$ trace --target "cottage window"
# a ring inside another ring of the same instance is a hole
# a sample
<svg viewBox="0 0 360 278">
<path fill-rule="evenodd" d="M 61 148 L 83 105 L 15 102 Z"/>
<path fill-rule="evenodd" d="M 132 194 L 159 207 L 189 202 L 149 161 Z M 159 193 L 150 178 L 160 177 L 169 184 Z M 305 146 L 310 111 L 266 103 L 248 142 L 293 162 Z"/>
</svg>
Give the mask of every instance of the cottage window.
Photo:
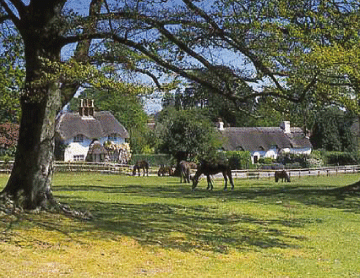
<svg viewBox="0 0 360 278">
<path fill-rule="evenodd" d="M 83 155 L 74 155 L 73 157 L 73 161 L 84 161 L 85 160 L 85 156 Z"/>
<path fill-rule="evenodd" d="M 110 134 L 108 137 L 108 140 L 116 141 L 118 137 L 117 134 L 113 133 L 114 134 Z"/>
<path fill-rule="evenodd" d="M 81 134 L 79 134 L 74 137 L 74 142 L 83 142 L 84 140 L 84 136 Z"/>
</svg>

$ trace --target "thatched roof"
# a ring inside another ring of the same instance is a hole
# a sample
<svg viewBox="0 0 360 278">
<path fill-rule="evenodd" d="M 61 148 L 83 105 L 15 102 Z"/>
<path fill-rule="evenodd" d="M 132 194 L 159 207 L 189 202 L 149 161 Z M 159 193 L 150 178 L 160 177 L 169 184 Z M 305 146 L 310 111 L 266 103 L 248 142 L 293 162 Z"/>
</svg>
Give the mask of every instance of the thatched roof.
<svg viewBox="0 0 360 278">
<path fill-rule="evenodd" d="M 58 117 L 56 124 L 56 131 L 62 140 L 65 140 L 73 137 L 79 134 L 81 134 L 91 139 L 99 138 L 108 136 L 112 134 L 117 134 L 123 138 L 129 138 L 129 134 L 123 125 L 119 123 L 111 113 L 107 111 L 102 111 L 98 112 L 94 112 L 94 117 L 83 117 L 76 113 L 65 112 Z"/>
<path fill-rule="evenodd" d="M 229 127 L 219 131 L 223 138 L 224 142 L 223 146 L 224 150 L 238 150 L 251 151 L 262 150 L 266 151 L 276 146 L 278 149 L 291 148 L 305 148 L 312 147 L 310 141 L 304 134 L 300 128 L 291 128 L 291 133 L 284 133 L 284 130 L 279 127 Z"/>
</svg>

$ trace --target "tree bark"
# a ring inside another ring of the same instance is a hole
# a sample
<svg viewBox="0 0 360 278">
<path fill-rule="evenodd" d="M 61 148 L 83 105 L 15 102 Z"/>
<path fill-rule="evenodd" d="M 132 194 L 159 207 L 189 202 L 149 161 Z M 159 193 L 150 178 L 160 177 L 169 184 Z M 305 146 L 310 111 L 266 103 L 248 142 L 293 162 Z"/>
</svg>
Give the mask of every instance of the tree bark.
<svg viewBox="0 0 360 278">
<path fill-rule="evenodd" d="M 21 105 L 23 111 L 20 126 L 18 143 L 14 166 L 8 182 L 3 192 L 13 197 L 18 200 L 23 199 L 21 206 L 27 209 L 33 209 L 40 206 L 44 206 L 46 202 L 51 199 L 51 187 L 50 187 L 53 170 L 54 150 L 54 129 L 56 112 L 59 108 L 60 99 L 58 94 L 58 90 L 54 88 L 47 88 L 48 95 L 42 101 L 34 102 L 29 102 L 22 100 Z"/>
</svg>

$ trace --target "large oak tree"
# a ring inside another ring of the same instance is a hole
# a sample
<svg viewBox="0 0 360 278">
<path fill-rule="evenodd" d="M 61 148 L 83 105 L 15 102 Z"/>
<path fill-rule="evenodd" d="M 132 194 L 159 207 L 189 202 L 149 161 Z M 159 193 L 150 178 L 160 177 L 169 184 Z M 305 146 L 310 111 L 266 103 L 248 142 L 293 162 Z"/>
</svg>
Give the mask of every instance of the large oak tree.
<svg viewBox="0 0 360 278">
<path fill-rule="evenodd" d="M 329 102 L 341 101 L 349 106 L 356 107 L 350 97 L 357 94 L 359 86 L 358 62 L 359 54 L 359 6 L 356 1 L 345 1 L 223 0 L 208 1 L 178 0 L 131 0 L 127 1 L 101 0 L 82 1 L 82 6 L 71 0 L 0 0 L 0 23 L 13 27 L 20 35 L 24 46 L 24 64 L 26 75 L 20 98 L 22 114 L 18 145 L 13 171 L 2 194 L 13 198 L 24 197 L 22 205 L 27 209 L 43 206 L 53 199 L 51 192 L 51 179 L 53 171 L 54 125 L 56 115 L 63 104 L 71 99 L 81 84 L 81 76 L 75 77 L 88 65 L 97 61 L 97 65 L 109 63 L 120 65 L 117 70 L 145 74 L 159 87 L 170 78 L 177 80 L 192 80 L 208 88 L 209 92 L 223 96 L 236 103 L 245 102 L 260 96 L 279 97 L 301 103 L 310 93 Z M 73 59 L 63 65 L 61 54 L 64 47 L 76 44 Z M 208 75 L 197 75 L 198 69 L 207 68 Z M 260 85 L 269 89 L 261 91 Z"/>
</svg>

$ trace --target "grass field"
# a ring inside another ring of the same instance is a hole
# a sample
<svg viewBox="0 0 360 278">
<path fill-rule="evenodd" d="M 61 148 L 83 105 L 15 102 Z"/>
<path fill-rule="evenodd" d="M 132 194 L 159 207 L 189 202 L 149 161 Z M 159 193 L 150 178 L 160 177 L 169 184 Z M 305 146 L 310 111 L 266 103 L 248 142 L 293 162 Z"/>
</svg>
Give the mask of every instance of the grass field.
<svg viewBox="0 0 360 278">
<path fill-rule="evenodd" d="M 276 183 L 272 180 L 235 180 L 235 191 L 222 192 L 222 180 L 216 180 L 213 193 L 206 191 L 205 179 L 200 182 L 197 191 L 192 192 L 189 185 L 180 184 L 178 178 L 168 177 L 135 177 L 92 174 L 56 174 L 54 178 L 53 193 L 63 203 L 69 204 L 73 208 L 90 212 L 94 218 L 88 221 L 72 219 L 59 214 L 43 213 L 25 213 L 18 215 L 0 215 L 0 277 L 360 277 L 360 198 L 355 195 L 337 196 L 327 189 L 351 184 L 359 180 L 360 175 L 351 174 L 342 176 L 298 178 L 289 183 Z M 6 184 L 8 176 L 0 174 L 0 188 Z"/>
</svg>

